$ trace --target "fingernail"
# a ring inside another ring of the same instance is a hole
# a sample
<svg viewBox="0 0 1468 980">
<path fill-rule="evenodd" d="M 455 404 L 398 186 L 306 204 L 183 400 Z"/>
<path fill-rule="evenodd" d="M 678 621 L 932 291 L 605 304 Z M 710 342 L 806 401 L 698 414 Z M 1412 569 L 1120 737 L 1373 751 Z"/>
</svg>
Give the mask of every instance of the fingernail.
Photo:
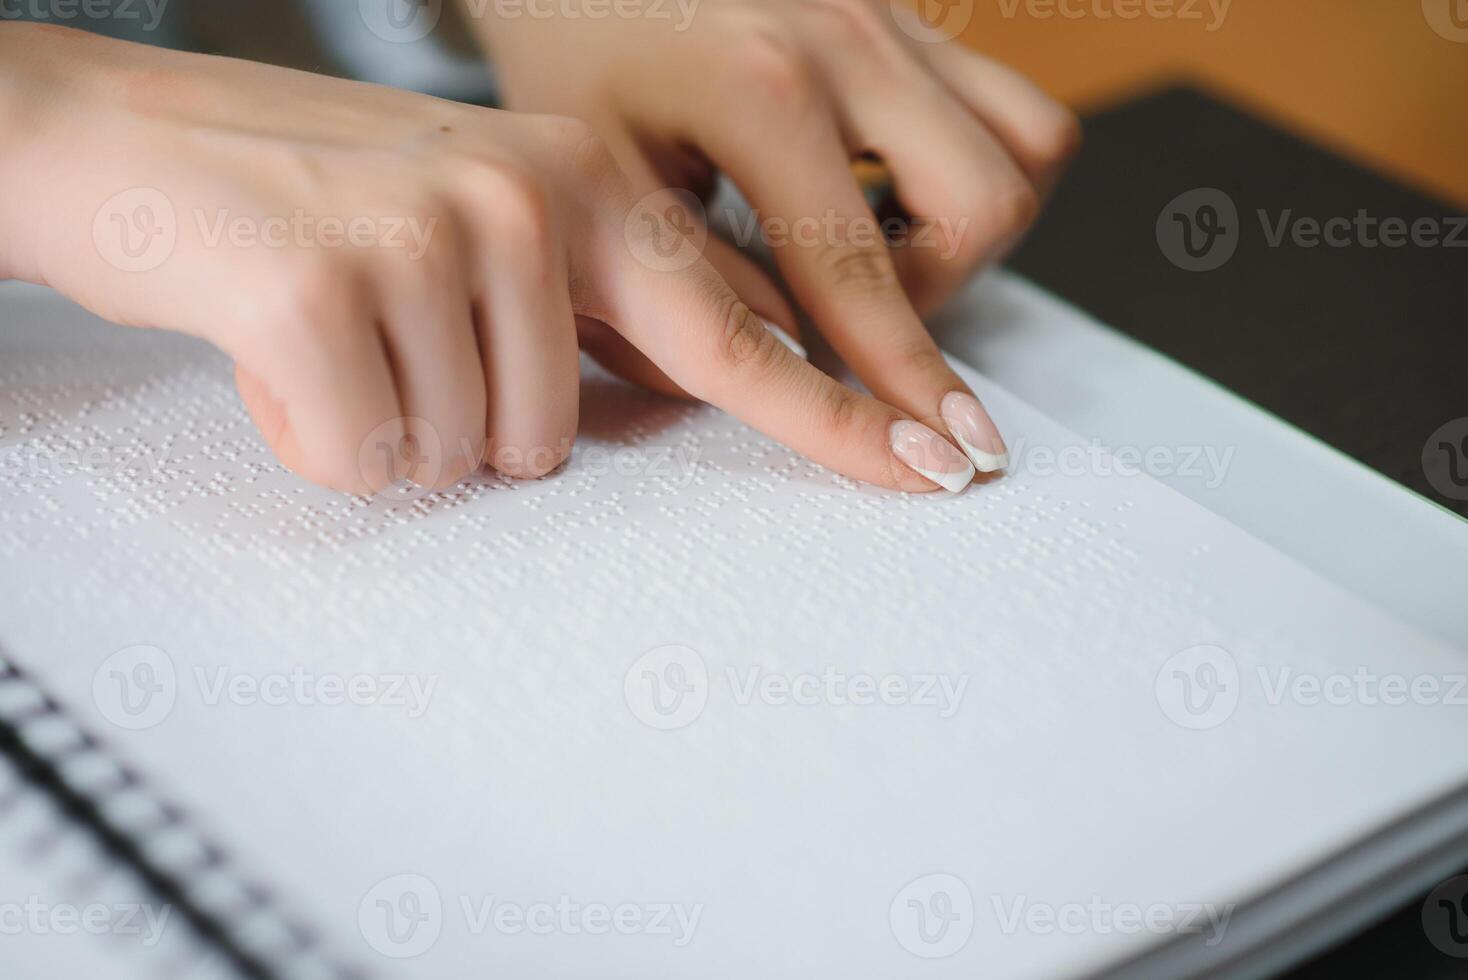
<svg viewBox="0 0 1468 980">
<path fill-rule="evenodd" d="M 991 473 L 1008 467 L 1009 459 L 1007 448 L 991 418 L 976 398 L 966 392 L 954 391 L 945 396 L 940 405 L 940 412 L 951 433 L 979 472 Z"/>
<path fill-rule="evenodd" d="M 959 493 L 969 485 L 974 476 L 974 467 L 955 447 L 933 430 L 918 422 L 903 420 L 893 423 L 889 431 L 891 448 L 896 457 L 916 472 L 952 493 Z"/>
<path fill-rule="evenodd" d="M 808 360 L 808 355 L 806 349 L 792 336 L 776 324 L 762 317 L 761 320 L 768 331 L 774 335 L 780 342 L 803 360 Z"/>
</svg>

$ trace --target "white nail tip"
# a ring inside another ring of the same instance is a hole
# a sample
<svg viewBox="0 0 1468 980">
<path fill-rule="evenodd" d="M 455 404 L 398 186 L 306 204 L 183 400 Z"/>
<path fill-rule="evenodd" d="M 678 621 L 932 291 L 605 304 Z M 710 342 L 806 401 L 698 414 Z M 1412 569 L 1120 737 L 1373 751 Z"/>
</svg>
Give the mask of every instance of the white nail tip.
<svg viewBox="0 0 1468 980">
<path fill-rule="evenodd" d="M 1009 464 L 1009 455 L 1007 451 L 999 454 L 988 453 L 971 445 L 956 429 L 949 427 L 963 451 L 969 458 L 978 471 L 984 473 L 992 473 L 1007 468 Z"/>
<path fill-rule="evenodd" d="M 787 332 L 772 322 L 761 318 L 765 327 L 777 340 L 803 360 L 808 360 L 807 350 Z"/>
<path fill-rule="evenodd" d="M 974 468 L 966 463 L 964 471 L 936 471 L 907 464 L 917 473 L 951 493 L 957 494 L 963 492 L 973 480 L 974 474 Z"/>
</svg>

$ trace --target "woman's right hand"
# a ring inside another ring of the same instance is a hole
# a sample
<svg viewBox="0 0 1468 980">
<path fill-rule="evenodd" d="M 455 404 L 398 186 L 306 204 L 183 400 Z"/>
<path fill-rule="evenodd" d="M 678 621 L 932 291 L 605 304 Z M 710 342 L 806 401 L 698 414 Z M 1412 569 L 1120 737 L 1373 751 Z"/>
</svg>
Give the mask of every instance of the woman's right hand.
<svg viewBox="0 0 1468 980">
<path fill-rule="evenodd" d="M 555 468 L 569 453 L 578 421 L 578 340 L 623 373 L 664 389 L 676 385 L 834 470 L 881 486 L 918 491 L 967 485 L 973 469 L 953 445 L 893 407 L 842 386 L 804 361 L 767 329 L 761 314 L 793 334 L 793 315 L 773 289 L 739 298 L 684 234 L 677 197 L 636 200 L 604 144 L 579 120 L 481 109 L 400 91 L 240 61 L 153 49 L 61 29 L 12 24 L 0 26 L 0 122 L 10 134 L 1 153 L 0 273 L 51 285 L 101 316 L 127 325 L 164 327 L 209 339 L 234 358 L 243 401 L 281 462 L 310 480 L 349 492 L 372 493 L 405 478 L 442 488 L 486 462 L 512 477 L 537 477 Z"/>
</svg>

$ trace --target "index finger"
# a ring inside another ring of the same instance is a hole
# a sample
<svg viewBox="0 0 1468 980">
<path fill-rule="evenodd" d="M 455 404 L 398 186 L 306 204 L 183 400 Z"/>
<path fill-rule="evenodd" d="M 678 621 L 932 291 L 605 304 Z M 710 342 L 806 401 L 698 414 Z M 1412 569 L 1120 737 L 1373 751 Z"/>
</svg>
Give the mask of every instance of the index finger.
<svg viewBox="0 0 1468 980">
<path fill-rule="evenodd" d="M 844 475 L 894 489 L 925 492 L 939 486 L 957 494 L 973 479 L 974 466 L 939 434 L 896 407 L 842 385 L 791 351 L 734 293 L 705 259 L 695 255 L 684 268 L 671 268 L 638 260 L 640 245 L 651 244 L 661 254 L 662 245 L 634 240 L 641 223 L 634 220 L 625 225 L 628 239 L 605 271 L 612 325 L 688 392 L 725 410 L 770 437 Z M 664 242 L 683 233 L 662 223 L 663 209 L 654 206 L 645 233 Z"/>
<path fill-rule="evenodd" d="M 799 126 L 779 130 L 759 148 L 709 132 L 714 156 L 749 198 L 763 227 L 781 232 L 781 241 L 770 241 L 774 256 L 797 298 L 835 350 L 875 395 L 921 419 L 939 419 L 981 471 L 990 472 L 1007 466 L 1007 450 L 995 426 L 966 383 L 951 369 L 914 309 L 903 288 L 880 225 L 853 178 L 847 151 L 836 127 L 813 124 L 808 119 Z M 769 146 L 779 146 L 783 159 L 772 165 Z"/>
</svg>

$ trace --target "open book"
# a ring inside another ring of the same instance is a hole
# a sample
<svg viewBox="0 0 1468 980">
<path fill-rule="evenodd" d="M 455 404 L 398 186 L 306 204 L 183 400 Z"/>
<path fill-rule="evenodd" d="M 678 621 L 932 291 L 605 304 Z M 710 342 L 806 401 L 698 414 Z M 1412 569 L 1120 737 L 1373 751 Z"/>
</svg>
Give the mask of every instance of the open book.
<svg viewBox="0 0 1468 980">
<path fill-rule="evenodd" d="M 1250 915 L 1409 818 L 1455 799 L 1468 774 L 1465 654 L 1383 614 L 1146 475 L 1147 460 L 1119 460 L 964 368 L 1004 433 L 1022 447 L 1009 474 L 957 496 L 903 496 L 839 479 L 715 411 L 638 392 L 587 368 L 581 440 L 564 470 L 536 483 L 480 475 L 447 492 L 358 499 L 307 486 L 274 463 L 237 402 L 223 356 L 187 338 L 108 327 L 41 289 L 0 289 L 0 639 L 12 672 L 0 678 L 0 711 L 37 794 L 69 792 L 89 829 L 110 828 L 112 856 L 165 895 L 213 970 L 279 977 L 1059 977 L 1123 971 L 1180 977 L 1246 961 L 1321 902 Z"/>
</svg>

